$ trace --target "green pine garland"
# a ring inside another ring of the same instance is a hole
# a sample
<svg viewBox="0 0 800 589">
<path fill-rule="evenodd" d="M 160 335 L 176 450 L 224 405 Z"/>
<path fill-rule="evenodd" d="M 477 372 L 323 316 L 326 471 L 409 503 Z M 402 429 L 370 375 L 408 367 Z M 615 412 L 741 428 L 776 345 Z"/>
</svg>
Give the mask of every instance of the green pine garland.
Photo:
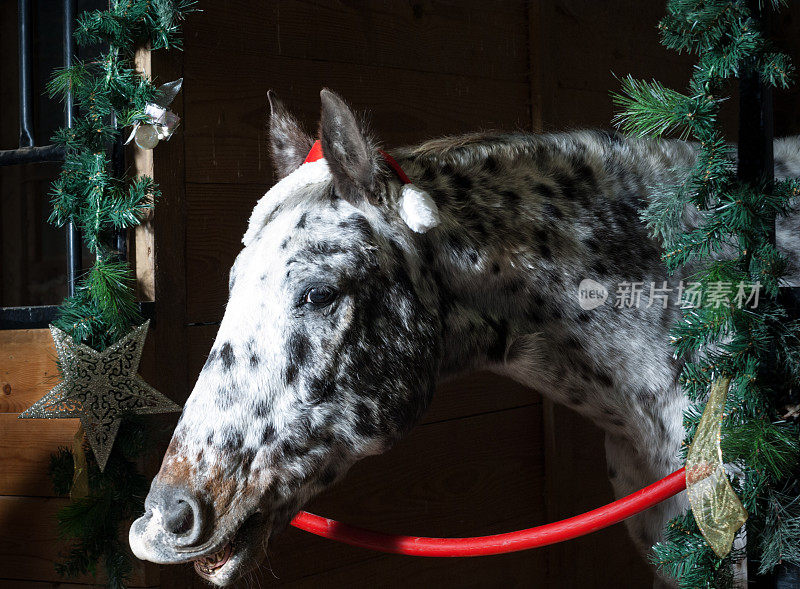
<svg viewBox="0 0 800 589">
<path fill-rule="evenodd" d="M 686 447 L 693 437 L 713 379 L 723 375 L 732 377 L 723 424 L 721 444 L 725 461 L 740 469 L 743 476 L 731 482 L 750 516 L 747 522 L 747 555 L 764 575 L 781 563 L 800 564 L 800 425 L 784 418 L 788 396 L 796 396 L 800 380 L 800 321 L 791 319 L 777 302 L 778 286 L 787 268 L 786 260 L 769 241 L 775 215 L 785 215 L 800 192 L 800 181 L 787 181 L 761 186 L 744 185 L 736 176 L 735 151 L 724 139 L 717 118 L 728 82 L 740 76 L 744 67 L 755 67 L 766 84 L 787 88 L 793 69 L 787 57 L 772 50 L 743 0 L 668 0 L 666 17 L 658 24 L 665 47 L 697 54 L 697 63 L 687 93 L 679 93 L 654 81 L 622 80 L 622 93 L 614 97 L 621 111 L 617 118 L 627 132 L 640 136 L 660 137 L 670 132 L 697 141 L 701 151 L 684 185 L 658 187 L 651 205 L 643 213 L 643 218 L 665 247 L 664 259 L 669 270 L 703 268 L 692 277 L 707 288 L 718 281 L 734 285 L 728 297 L 733 302 L 737 284 L 762 284 L 762 297 L 756 310 L 729 305 L 688 309 L 672 333 L 676 354 L 688 359 L 680 381 L 691 404 L 685 415 Z M 665 541 L 654 546 L 653 563 L 687 588 L 730 587 L 733 583 L 731 562 L 742 555 L 735 552 L 724 559 L 717 558 L 701 534 L 690 511 L 669 523 Z M 682 226 L 686 206 L 705 211 L 701 227 L 687 232 Z M 723 248 L 736 252 L 733 257 L 724 255 Z M 773 9 L 784 2 L 772 0 Z"/>
<path fill-rule="evenodd" d="M 180 48 L 179 21 L 191 10 L 195 0 L 111 0 L 108 10 L 87 11 L 79 16 L 74 36 L 79 46 L 98 46 L 105 50 L 93 61 L 76 61 L 73 66 L 55 71 L 48 88 L 52 98 L 71 92 L 78 111 L 73 127 L 59 129 L 53 140 L 65 148 L 65 163 L 50 192 L 53 210 L 49 220 L 60 227 L 70 221 L 80 228 L 86 245 L 96 256 L 96 264 L 81 278 L 75 294 L 62 303 L 55 324 L 78 340 L 100 351 L 119 340 L 141 322 L 129 267 L 112 245 L 115 231 L 135 227 L 160 194 L 156 185 L 149 176 L 131 180 L 113 175 L 109 151 L 125 127 L 147 120 L 144 109 L 156 96 L 156 87 L 134 68 L 134 53 L 139 46 L 154 49 Z M 124 419 L 104 472 L 100 471 L 87 448 L 89 496 L 76 499 L 58 513 L 58 525 L 62 538 L 70 542 L 70 550 L 56 566 L 59 576 L 96 575 L 98 562 L 103 565 L 110 587 L 123 588 L 133 568 L 126 542 L 119 540 L 121 524 L 141 512 L 148 481 L 138 472 L 136 459 L 145 451 L 147 436 L 143 421 Z M 51 474 L 57 494 L 66 494 L 72 489 L 73 457 L 71 450 L 62 447 L 51 459 Z"/>
</svg>

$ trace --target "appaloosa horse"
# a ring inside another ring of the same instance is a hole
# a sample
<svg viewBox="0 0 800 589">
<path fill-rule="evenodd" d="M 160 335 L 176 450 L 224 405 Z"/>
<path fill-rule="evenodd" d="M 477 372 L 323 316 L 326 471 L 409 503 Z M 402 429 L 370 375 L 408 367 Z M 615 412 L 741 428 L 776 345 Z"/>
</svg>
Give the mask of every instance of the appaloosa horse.
<svg viewBox="0 0 800 589">
<path fill-rule="evenodd" d="M 309 499 L 341 478 L 356 460 L 386 451 L 420 420 L 442 378 L 482 367 L 507 375 L 592 419 L 605 430 L 609 476 L 618 495 L 630 493 L 679 468 L 684 400 L 677 381 L 681 366 L 674 358 L 667 333 L 679 314 L 678 305 L 649 304 L 647 291 L 638 306 L 606 303 L 589 310 L 579 303 L 578 286 L 586 278 L 608 287 L 621 282 L 659 283 L 667 278 L 659 246 L 638 217 L 654 185 L 678 182 L 695 158 L 693 147 L 684 142 L 634 140 L 601 131 L 546 135 L 474 135 L 436 140 L 384 156 L 342 99 L 324 89 L 320 124 L 321 160 L 303 163 L 315 143 L 275 98 L 271 98 L 271 146 L 279 182 L 257 203 L 230 275 L 230 297 L 214 346 L 191 394 L 146 501 L 146 512 L 130 529 L 130 543 L 137 557 L 159 563 L 195 562 L 197 571 L 213 584 L 227 585 L 260 560 L 261 546 L 284 527 Z M 678 497 L 627 521 L 631 536 L 643 551 L 659 540 L 664 522 L 685 506 Z M 777 173 L 800 176 L 800 142 L 795 139 L 776 142 Z M 419 189 L 407 201 L 400 174 L 388 164 L 395 160 Z M 796 263 L 800 236 L 795 218 L 790 249 Z"/>
</svg>

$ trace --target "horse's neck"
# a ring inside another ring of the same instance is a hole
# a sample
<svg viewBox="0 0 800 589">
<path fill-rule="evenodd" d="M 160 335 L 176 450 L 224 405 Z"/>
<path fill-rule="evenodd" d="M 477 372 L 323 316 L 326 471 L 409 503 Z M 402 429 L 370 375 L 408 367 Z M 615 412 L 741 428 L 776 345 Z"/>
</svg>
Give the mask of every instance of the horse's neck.
<svg viewBox="0 0 800 589">
<path fill-rule="evenodd" d="M 475 146 L 471 156 L 425 158 L 401 153 L 402 163 L 416 183 L 431 193 L 439 206 L 442 224 L 419 238 L 421 256 L 437 290 L 443 325 L 443 374 L 505 362 L 516 343 L 535 333 L 569 341 L 585 319 L 577 300 L 577 286 L 585 277 L 609 283 L 614 279 L 643 280 L 661 268 L 658 246 L 651 241 L 644 226 L 638 222 L 638 211 L 654 170 L 665 169 L 665 160 L 678 158 L 669 152 L 683 150 L 681 145 L 655 150 L 645 145 L 618 145 L 601 136 L 576 134 L 543 141 L 523 136 L 509 136 Z"/>
<path fill-rule="evenodd" d="M 442 376 L 501 363 L 505 360 L 509 347 L 517 336 L 526 333 L 539 318 L 533 307 L 546 308 L 549 288 L 533 288 L 531 278 L 542 262 L 523 261 L 531 247 L 539 248 L 541 244 L 532 245 L 524 235 L 536 233 L 534 224 L 522 219 L 511 220 L 510 215 L 483 216 L 475 211 L 485 210 L 487 202 L 485 193 L 475 179 L 475 189 L 461 192 L 452 206 L 442 205 L 444 197 L 435 187 L 435 181 L 426 186 L 440 202 L 442 224 L 420 238 L 423 263 L 430 272 L 434 289 L 437 293 L 443 328 Z M 513 226 L 516 237 L 504 233 Z M 555 281 L 551 281 L 548 287 L 557 288 Z"/>
</svg>

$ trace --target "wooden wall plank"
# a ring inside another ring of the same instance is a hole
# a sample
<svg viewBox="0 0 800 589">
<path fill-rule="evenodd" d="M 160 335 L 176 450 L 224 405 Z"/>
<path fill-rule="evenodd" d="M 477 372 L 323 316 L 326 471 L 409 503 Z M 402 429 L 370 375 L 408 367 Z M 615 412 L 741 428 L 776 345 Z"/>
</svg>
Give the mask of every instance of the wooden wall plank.
<svg viewBox="0 0 800 589">
<path fill-rule="evenodd" d="M 532 551 L 481 558 L 462 558 L 438 559 L 406 557 L 394 555 L 382 555 L 365 561 L 347 565 L 292 581 L 281 579 L 280 586 L 294 589 L 320 587 L 350 587 L 356 585 L 366 587 L 378 587 L 388 589 L 405 589 L 409 587 L 521 587 L 547 587 L 541 583 L 541 576 L 544 569 L 547 549 L 539 551 Z M 558 585 L 560 589 L 580 586 Z"/>
<path fill-rule="evenodd" d="M 104 587 L 100 584 L 83 584 L 54 582 L 32 581 L 14 579 L 0 579 L 0 589 L 82 589 Z"/>
<path fill-rule="evenodd" d="M 2 468 L 0 468 L 0 495 L 53 496 L 54 494 L 48 472 L 51 454 L 60 446 L 72 446 L 73 438 L 79 427 L 79 419 L 29 420 L 19 420 L 16 414 L 0 414 L 0 456 L 2 456 Z"/>
<path fill-rule="evenodd" d="M 56 512 L 69 501 L 59 498 L 40 498 L 0 496 L 0 578 L 11 586 L 20 587 L 24 581 L 55 582 L 63 581 L 55 572 L 54 565 L 65 548 L 63 541 L 59 539 L 56 524 Z M 130 587 L 149 587 L 155 584 L 146 575 L 146 567 L 136 564 Z M 68 581 L 80 584 L 103 583 L 102 574 L 96 580 L 90 577 L 79 577 Z"/>
<path fill-rule="evenodd" d="M 261 187 L 250 185 L 198 184 L 186 184 L 186 197 L 192 205 L 188 208 L 186 220 L 186 313 L 188 322 L 205 322 L 221 320 L 228 297 L 228 278 L 231 265 L 242 248 L 241 241 L 252 209 L 265 190 Z"/>
<path fill-rule="evenodd" d="M 240 58 L 255 55 L 262 59 L 264 55 L 310 59 L 323 62 L 368 65 L 395 70 L 406 70 L 477 75 L 492 79 L 518 79 L 527 67 L 527 36 L 524 0 L 508 0 L 492 3 L 490 11 L 481 0 L 427 0 L 412 2 L 383 2 L 299 1 L 265 4 L 261 10 L 253 10 L 253 5 L 245 0 L 225 0 L 209 4 L 201 15 L 194 16 L 186 39 L 187 63 L 204 54 L 198 47 L 228 47 Z M 230 31 L 237 31 L 237 39 L 231 39 Z"/>
<path fill-rule="evenodd" d="M 153 218 L 154 213 L 152 209 L 134 229 L 133 243 L 129 245 L 129 260 L 136 278 L 135 288 L 137 300 L 152 301 L 155 297 L 155 252 Z M 140 148 L 134 140 L 127 148 L 126 155 L 132 163 L 129 174 L 136 177 L 146 176 L 153 177 L 154 169 L 154 151 Z M 151 61 L 151 51 L 145 47 L 139 47 L 135 54 L 136 71 L 146 74 L 149 78 L 152 70 Z"/>
<path fill-rule="evenodd" d="M 396 71 L 367 66 L 334 64 L 293 58 L 254 56 L 232 70 L 225 60 L 214 59 L 207 53 L 205 58 L 196 63 L 187 61 L 187 73 L 195 87 L 193 94 L 187 98 L 185 111 L 186 137 L 193 147 L 187 153 L 187 181 L 192 182 L 215 183 L 254 183 L 266 188 L 272 176 L 265 136 L 266 92 L 271 87 L 312 133 L 318 125 L 319 90 L 326 85 L 339 92 L 359 111 L 368 110 L 370 123 L 379 138 L 390 146 L 414 143 L 426 138 L 487 128 L 526 129 L 530 126 L 529 85 L 524 77 L 518 81 L 494 80 L 490 82 L 469 76 L 410 71 L 399 75 Z"/>
<path fill-rule="evenodd" d="M 38 329 L 36 330 L 0 330 L 0 413 L 20 413 L 29 407 L 60 381 L 55 360 L 57 356 L 49 329 Z"/>
<path fill-rule="evenodd" d="M 158 147 L 158 156 L 154 162 L 153 173 L 162 195 L 158 203 L 153 222 L 154 240 L 158 245 L 154 255 L 155 275 L 156 316 L 153 325 L 154 356 L 158 363 L 152 384 L 167 396 L 180 403 L 188 396 L 188 388 L 186 366 L 187 351 L 186 332 L 186 239 L 185 152 L 184 133 L 185 125 L 180 125 L 167 142 L 161 142 Z M 151 61 L 154 77 L 161 81 L 168 81 L 183 77 L 183 64 L 181 51 L 161 51 L 152 54 Z M 171 107 L 178 113 L 184 113 L 184 91 L 178 93 Z"/>
</svg>

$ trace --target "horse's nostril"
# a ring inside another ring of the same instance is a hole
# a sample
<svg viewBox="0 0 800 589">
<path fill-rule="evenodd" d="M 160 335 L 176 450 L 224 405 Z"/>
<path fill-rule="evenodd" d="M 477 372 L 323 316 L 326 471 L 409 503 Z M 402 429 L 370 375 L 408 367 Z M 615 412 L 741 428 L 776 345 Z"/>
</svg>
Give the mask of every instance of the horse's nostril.
<svg viewBox="0 0 800 589">
<path fill-rule="evenodd" d="M 167 533 L 175 537 L 175 541 L 181 545 L 191 545 L 199 539 L 203 529 L 203 518 L 199 502 L 187 490 L 170 485 L 154 484 L 146 501 L 146 506 L 150 511 L 160 514 L 160 527 Z"/>
<path fill-rule="evenodd" d="M 164 515 L 164 526 L 165 530 L 175 535 L 183 535 L 191 531 L 194 525 L 194 515 L 192 507 L 189 503 L 179 498 L 175 503 L 173 508 Z"/>
</svg>

